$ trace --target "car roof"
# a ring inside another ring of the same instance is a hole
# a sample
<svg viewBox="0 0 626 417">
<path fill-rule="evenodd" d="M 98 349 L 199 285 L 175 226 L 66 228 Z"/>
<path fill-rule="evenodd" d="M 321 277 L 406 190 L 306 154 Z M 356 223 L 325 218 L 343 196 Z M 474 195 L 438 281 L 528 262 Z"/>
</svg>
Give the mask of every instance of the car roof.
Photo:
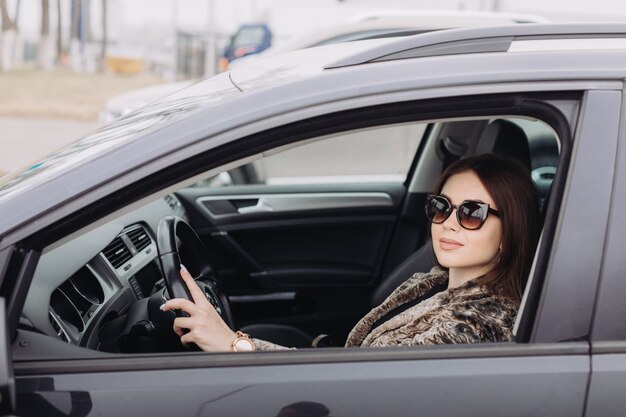
<svg viewBox="0 0 626 417">
<path fill-rule="evenodd" d="M 111 192 L 111 181 L 133 171 L 135 176 L 147 171 L 150 161 L 194 156 L 198 149 L 193 147 L 207 138 L 245 128 L 252 123 L 272 119 L 295 110 L 383 93 L 412 91 L 444 86 L 480 85 L 524 81 L 530 83 L 543 80 L 618 80 L 626 77 L 626 25 L 522 25 L 443 31 L 403 38 L 363 41 L 350 44 L 339 44 L 293 52 L 278 59 L 265 59 L 195 84 L 175 94 L 126 116 L 5 180 L 0 186 L 0 237 L 38 217 L 38 222 L 29 224 L 30 230 L 46 226 L 41 215 L 97 188 L 99 193 Z M 559 49 L 563 54 L 545 53 Z M 366 105 L 370 101 L 359 101 L 358 105 Z"/>
<path fill-rule="evenodd" d="M 491 14 L 449 13 L 443 13 L 424 12 L 419 14 L 391 15 L 386 14 L 376 15 L 365 15 L 352 21 L 318 30 L 307 35 L 298 38 L 282 46 L 276 46 L 277 51 L 285 51 L 310 47 L 330 43 L 333 39 L 351 34 L 355 35 L 349 40 L 358 40 L 380 33 L 408 29 L 427 31 L 455 28 L 503 25 L 509 25 L 517 21 L 503 15 Z"/>
<path fill-rule="evenodd" d="M 332 68 L 398 59 L 414 58 L 441 55 L 452 55 L 487 52 L 508 52 L 513 43 L 533 41 L 536 45 L 552 41 L 551 50 L 556 51 L 561 50 L 568 44 L 567 48 L 571 50 L 578 49 L 590 49 L 582 45 L 581 39 L 596 39 L 599 43 L 593 48 L 600 51 L 606 46 L 599 41 L 608 37 L 622 37 L 626 35 L 626 25 L 615 22 L 615 24 L 534 24 L 470 28 L 461 28 L 427 33 L 416 36 L 403 38 L 353 54 L 326 67 Z"/>
<path fill-rule="evenodd" d="M 429 10 L 417 10 L 413 9 L 407 10 L 382 9 L 384 10 L 370 11 L 354 16 L 350 21 L 359 21 L 401 18 L 399 19 L 412 18 L 428 19 L 435 18 L 441 18 L 456 19 L 471 22 L 482 22 L 490 20 L 497 21 L 505 21 L 509 23 L 548 23 L 549 19 L 537 15 L 521 13 L 464 10 L 441 10 L 437 9 Z"/>
<path fill-rule="evenodd" d="M 354 42 L 349 44 L 336 44 L 302 50 L 298 50 L 272 57 L 265 57 L 240 67 L 233 68 L 230 72 L 230 78 L 241 91 L 251 91 L 296 81 L 303 78 L 309 78 L 326 70 L 345 68 L 355 69 L 364 68 L 372 64 L 420 58 L 439 57 L 470 59 L 469 54 L 483 58 L 477 54 L 500 53 L 505 55 L 538 52 L 559 52 L 571 51 L 583 54 L 611 53 L 626 52 L 626 24 L 533 24 L 451 29 L 398 38 L 389 38 Z M 589 61 L 588 71 L 594 70 L 594 65 Z M 611 67 L 596 67 L 596 70 L 607 70 Z"/>
</svg>

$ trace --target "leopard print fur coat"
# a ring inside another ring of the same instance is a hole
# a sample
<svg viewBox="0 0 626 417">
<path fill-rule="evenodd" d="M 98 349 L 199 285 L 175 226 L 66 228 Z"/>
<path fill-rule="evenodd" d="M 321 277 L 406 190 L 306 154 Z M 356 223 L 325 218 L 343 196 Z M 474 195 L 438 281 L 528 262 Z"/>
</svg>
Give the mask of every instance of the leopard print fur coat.
<svg viewBox="0 0 626 417">
<path fill-rule="evenodd" d="M 346 346 L 376 347 L 385 346 L 444 344 L 454 344 L 510 341 L 512 337 L 512 330 L 517 310 L 517 304 L 508 298 L 491 293 L 474 281 L 469 281 L 458 287 L 440 292 L 388 320 L 372 329 L 372 325 L 395 308 L 418 298 L 425 294 L 434 286 L 440 284 L 447 285 L 448 275 L 446 271 L 436 267 L 428 273 L 416 273 L 401 285 L 380 305 L 372 310 L 358 322 L 348 336 Z"/>
</svg>

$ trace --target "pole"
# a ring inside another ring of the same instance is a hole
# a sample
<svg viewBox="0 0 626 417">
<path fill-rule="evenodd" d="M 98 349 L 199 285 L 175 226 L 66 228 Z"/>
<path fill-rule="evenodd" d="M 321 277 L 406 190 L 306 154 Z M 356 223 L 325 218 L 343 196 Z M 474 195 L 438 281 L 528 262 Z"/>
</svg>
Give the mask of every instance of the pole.
<svg viewBox="0 0 626 417">
<path fill-rule="evenodd" d="M 208 14 L 207 19 L 209 32 L 207 48 L 207 54 L 205 68 L 205 76 L 211 76 L 215 74 L 216 70 L 216 35 L 214 13 L 214 0 L 208 0 Z"/>
</svg>

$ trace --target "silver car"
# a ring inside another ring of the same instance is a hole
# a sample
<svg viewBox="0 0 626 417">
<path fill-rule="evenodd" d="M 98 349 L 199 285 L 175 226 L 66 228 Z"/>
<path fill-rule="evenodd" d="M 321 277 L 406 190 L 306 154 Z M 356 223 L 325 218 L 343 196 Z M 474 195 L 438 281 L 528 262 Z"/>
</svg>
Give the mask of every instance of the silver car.
<svg viewBox="0 0 626 417">
<path fill-rule="evenodd" d="M 3 181 L 0 190 L 0 291 L 5 307 L 0 309 L 3 343 L 0 378 L 2 412 L 25 416 L 228 415 L 439 416 L 620 416 L 626 406 L 626 303 L 626 256 L 626 218 L 618 214 L 626 202 L 625 133 L 626 25 L 519 25 L 443 31 L 405 37 L 331 45 L 258 61 L 204 81 L 118 120 Z M 427 223 L 421 207 L 443 167 L 459 157 L 487 152 L 508 154 L 526 164 L 542 199 L 543 229 L 516 324 L 512 343 L 347 349 L 340 347 L 352 325 L 410 274 L 428 266 Z M 171 330 L 172 316 L 157 309 L 168 293 L 176 293 L 164 258 L 175 250 L 231 327 L 301 349 L 289 351 L 241 353 L 203 353 L 184 350 Z M 327 347 L 310 345 L 322 333 Z"/>
</svg>

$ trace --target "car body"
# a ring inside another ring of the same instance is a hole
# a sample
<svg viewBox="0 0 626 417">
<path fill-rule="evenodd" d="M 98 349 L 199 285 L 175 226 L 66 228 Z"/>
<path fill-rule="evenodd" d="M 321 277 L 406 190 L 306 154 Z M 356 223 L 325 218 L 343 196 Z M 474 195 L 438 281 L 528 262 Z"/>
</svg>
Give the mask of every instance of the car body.
<svg viewBox="0 0 626 417">
<path fill-rule="evenodd" d="M 273 56 L 300 49 L 335 43 L 388 37 L 407 36 L 434 30 L 446 29 L 460 27 L 489 26 L 517 23 L 547 23 L 546 19 L 534 15 L 488 12 L 424 11 L 385 11 L 359 15 L 344 24 L 331 26 L 297 38 L 284 44 L 270 47 L 269 43 L 271 38 L 268 33 L 261 38 L 260 34 L 268 31 L 259 24 L 249 26 L 245 25 L 239 30 L 244 30 L 241 36 L 235 35 L 224 52 L 224 56 L 219 65 L 221 72 L 232 65 L 241 65 L 260 56 Z M 108 100 L 99 116 L 99 121 L 108 124 L 119 117 L 184 88 L 195 82 L 188 80 L 142 88 L 125 93 Z M 252 48 L 248 47 L 239 50 L 235 59 L 235 52 L 241 45 L 242 37 L 259 41 L 261 46 Z M 251 32 L 257 36 L 247 36 Z"/>
<path fill-rule="evenodd" d="M 116 96 L 108 100 L 105 105 L 104 109 L 99 113 L 98 118 L 101 123 L 107 124 L 133 111 L 170 94 L 174 92 L 182 89 L 194 83 L 196 80 L 184 80 L 175 82 L 155 85 L 139 88 Z"/>
<path fill-rule="evenodd" d="M 626 350 L 624 317 L 626 220 L 618 214 L 626 198 L 624 88 L 626 73 L 626 25 L 518 25 L 433 32 L 409 37 L 329 45 L 259 61 L 210 78 L 102 128 L 26 170 L 5 178 L 0 186 L 0 294 L 7 305 L 0 320 L 6 345 L 0 375 L 3 413 L 38 415 L 283 415 L 296 409 L 316 409 L 322 415 L 495 415 L 614 416 L 623 415 Z M 366 311 L 386 276 L 427 241 L 428 227 L 421 207 L 443 167 L 454 158 L 495 150 L 495 143 L 511 144 L 513 133 L 529 148 L 530 169 L 543 201 L 543 229 L 511 342 L 468 345 L 413 346 L 366 349 L 326 348 L 244 353 L 202 353 L 162 349 L 169 328 L 158 328 L 154 309 L 163 293 L 157 256 L 160 219 L 174 215 L 188 220 L 206 247 L 213 267 L 229 295 L 237 327 L 268 324 L 299 327 L 312 335 L 327 331 L 339 342 Z M 228 171 L 241 185 L 217 185 L 214 181 Z"/>
</svg>

